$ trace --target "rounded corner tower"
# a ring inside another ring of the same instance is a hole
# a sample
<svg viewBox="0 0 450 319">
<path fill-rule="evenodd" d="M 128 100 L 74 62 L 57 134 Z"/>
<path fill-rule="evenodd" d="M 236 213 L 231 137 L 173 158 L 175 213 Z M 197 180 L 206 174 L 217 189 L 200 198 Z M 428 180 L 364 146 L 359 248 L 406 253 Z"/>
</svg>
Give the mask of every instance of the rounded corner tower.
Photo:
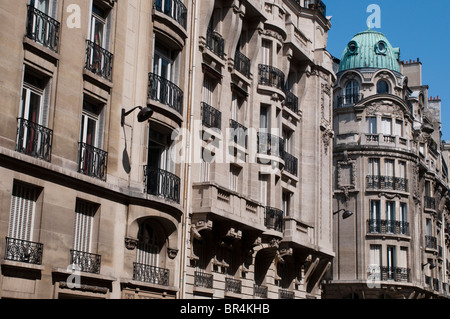
<svg viewBox="0 0 450 319">
<path fill-rule="evenodd" d="M 357 33 L 347 45 L 343 52 L 339 66 L 338 73 L 351 69 L 388 69 L 400 73 L 399 59 L 400 55 L 400 48 L 393 48 L 385 35 L 380 32 L 374 31 L 369 29 L 369 30 Z"/>
</svg>

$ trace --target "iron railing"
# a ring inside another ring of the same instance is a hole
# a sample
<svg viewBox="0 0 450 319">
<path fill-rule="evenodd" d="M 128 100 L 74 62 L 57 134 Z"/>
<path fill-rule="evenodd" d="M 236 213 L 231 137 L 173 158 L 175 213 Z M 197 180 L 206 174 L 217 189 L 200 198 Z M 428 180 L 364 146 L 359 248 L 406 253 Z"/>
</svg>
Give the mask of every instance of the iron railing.
<svg viewBox="0 0 450 319">
<path fill-rule="evenodd" d="M 187 9 L 185 5 L 179 0 L 156 0 L 154 5 L 156 10 L 165 14 L 170 17 L 176 21 L 186 30 Z"/>
<path fill-rule="evenodd" d="M 262 154 L 278 156 L 278 157 L 283 158 L 285 153 L 285 148 L 284 141 L 281 137 L 264 132 L 258 132 L 257 137 L 258 149 L 258 153 Z"/>
<path fill-rule="evenodd" d="M 352 106 L 356 104 L 363 99 L 363 94 L 361 93 L 357 94 L 357 93 L 353 94 L 348 94 L 342 95 L 338 97 L 338 101 L 337 107 L 341 107 Z"/>
<path fill-rule="evenodd" d="M 17 261 L 31 264 L 42 265 L 43 244 L 35 242 L 19 239 L 14 238 L 6 237 L 6 244 L 5 259 L 8 260 Z"/>
<path fill-rule="evenodd" d="M 164 198 L 179 203 L 180 199 L 180 187 L 181 185 L 180 178 L 174 174 L 162 169 L 146 165 L 144 167 L 144 177 L 145 189 L 146 193 Z"/>
<path fill-rule="evenodd" d="M 263 298 L 267 298 L 268 294 L 268 288 L 267 286 L 254 284 L 254 291 L 253 295 L 256 297 Z"/>
<path fill-rule="evenodd" d="M 242 282 L 241 280 L 228 277 L 226 277 L 225 280 L 225 291 L 236 293 L 241 293 L 242 286 Z"/>
<path fill-rule="evenodd" d="M 296 176 L 297 176 L 298 172 L 298 159 L 292 155 L 286 152 L 284 152 L 283 159 L 285 163 L 284 170 Z"/>
<path fill-rule="evenodd" d="M 399 177 L 390 176 L 372 175 L 367 175 L 366 179 L 367 181 L 367 189 L 382 189 L 404 191 L 408 191 L 408 179 L 403 178 Z"/>
<path fill-rule="evenodd" d="M 426 209 L 431 209 L 435 210 L 436 209 L 435 198 L 434 198 L 430 196 L 424 196 L 424 204 Z"/>
<path fill-rule="evenodd" d="M 46 47 L 55 52 L 58 52 L 59 48 L 60 24 L 59 22 L 44 13 L 30 5 L 28 5 L 28 11 L 26 32 L 26 36 L 30 39 Z"/>
<path fill-rule="evenodd" d="M 279 209 L 267 206 L 266 205 L 265 210 L 264 224 L 267 228 L 272 229 L 281 232 L 283 231 L 283 211 Z"/>
<path fill-rule="evenodd" d="M 113 54 L 108 51 L 100 46 L 89 40 L 86 40 L 87 46 L 86 50 L 86 54 L 85 69 L 86 69 L 110 81 L 112 80 L 112 74 Z"/>
<path fill-rule="evenodd" d="M 295 113 L 297 114 L 299 109 L 298 108 L 298 97 L 293 93 L 289 91 L 286 92 L 286 99 L 285 106 Z"/>
<path fill-rule="evenodd" d="M 18 118 L 18 123 L 17 140 L 16 151 L 50 162 L 52 149 L 53 132 L 52 130 L 31 121 L 22 118 Z"/>
<path fill-rule="evenodd" d="M 236 50 L 235 57 L 234 65 L 234 69 L 238 71 L 248 78 L 250 78 L 250 65 L 251 67 L 250 59 L 241 52 L 238 50 Z"/>
<path fill-rule="evenodd" d="M 206 273 L 202 271 L 195 271 L 194 274 L 194 286 L 199 287 L 209 288 L 212 289 L 213 287 L 213 274 Z"/>
<path fill-rule="evenodd" d="M 283 91 L 285 90 L 285 76 L 283 72 L 277 68 L 274 67 L 269 65 L 259 64 L 258 69 L 259 80 L 259 84 L 263 85 L 268 86 L 274 87 Z"/>
<path fill-rule="evenodd" d="M 247 139 L 248 133 L 247 128 L 236 121 L 232 119 L 230 119 L 230 128 L 233 130 L 230 130 L 230 139 L 232 140 L 239 145 L 243 147 L 247 148 L 247 144 L 248 138 Z"/>
<path fill-rule="evenodd" d="M 407 282 L 411 282 L 410 272 L 411 272 L 410 268 L 401 267 L 385 266 L 373 266 L 375 267 L 370 267 L 370 271 L 367 273 L 368 277 L 384 281 Z"/>
<path fill-rule="evenodd" d="M 437 238 L 433 236 L 427 235 L 425 235 L 425 244 L 426 248 L 435 249 L 437 250 Z"/>
<path fill-rule="evenodd" d="M 79 142 L 79 163 L 78 172 L 96 178 L 106 181 L 107 171 L 108 153 L 100 149 L 82 142 Z"/>
<path fill-rule="evenodd" d="M 222 36 L 219 33 L 208 27 L 206 35 L 206 47 L 211 51 L 221 58 L 223 59 L 224 57 L 224 40 Z"/>
<path fill-rule="evenodd" d="M 210 128 L 216 128 L 220 130 L 221 130 L 221 112 L 208 104 L 204 102 L 201 103 L 201 108 L 202 124 L 207 127 Z"/>
<path fill-rule="evenodd" d="M 294 299 L 295 295 L 294 291 L 290 291 L 286 289 L 279 289 L 279 299 Z"/>
<path fill-rule="evenodd" d="M 78 270 L 83 272 L 99 274 L 100 272 L 101 259 L 101 255 L 86 252 L 75 250 L 70 250 L 70 263 L 77 267 Z"/>
<path fill-rule="evenodd" d="M 409 222 L 390 220 L 372 219 L 368 219 L 368 232 L 374 234 L 392 234 L 409 235 Z"/>
<path fill-rule="evenodd" d="M 169 284 L 169 269 L 162 268 L 150 265 L 139 263 L 133 262 L 133 280 L 144 282 L 161 285 L 168 286 Z"/>
<path fill-rule="evenodd" d="M 168 106 L 176 111 L 182 115 L 183 113 L 183 91 L 176 85 L 170 81 L 160 76 L 153 73 L 149 73 L 149 78 L 148 97 L 153 100 L 157 101 Z"/>
</svg>

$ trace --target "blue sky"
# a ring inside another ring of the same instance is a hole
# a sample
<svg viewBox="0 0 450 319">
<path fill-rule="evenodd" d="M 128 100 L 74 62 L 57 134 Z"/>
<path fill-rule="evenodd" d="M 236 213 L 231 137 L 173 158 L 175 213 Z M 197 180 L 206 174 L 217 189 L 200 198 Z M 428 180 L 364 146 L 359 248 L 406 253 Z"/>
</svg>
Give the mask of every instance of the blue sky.
<svg viewBox="0 0 450 319">
<path fill-rule="evenodd" d="M 333 56 L 340 58 L 346 45 L 356 33 L 367 30 L 366 22 L 371 13 L 366 10 L 371 3 L 379 6 L 381 10 L 381 28 L 371 28 L 383 33 L 388 39 L 392 46 L 400 48 L 400 60 L 415 60 L 419 58 L 422 63 L 422 83 L 429 85 L 429 96 L 435 97 L 439 96 L 442 101 L 441 117 L 443 140 L 450 141 L 450 34 L 450 0 L 419 1 L 415 0 L 323 0 L 327 8 L 327 16 L 331 16 L 332 27 L 329 32 L 327 49 Z"/>
</svg>

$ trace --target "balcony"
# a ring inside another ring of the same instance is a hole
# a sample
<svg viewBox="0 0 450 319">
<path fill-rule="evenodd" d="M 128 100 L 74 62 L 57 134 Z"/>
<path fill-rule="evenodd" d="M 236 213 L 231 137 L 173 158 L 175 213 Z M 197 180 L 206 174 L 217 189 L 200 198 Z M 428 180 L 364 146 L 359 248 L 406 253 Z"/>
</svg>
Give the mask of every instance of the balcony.
<svg viewBox="0 0 450 319">
<path fill-rule="evenodd" d="M 112 79 L 112 72 L 113 54 L 109 52 L 100 46 L 89 40 L 86 40 L 87 46 L 86 50 L 86 54 L 85 69 L 109 81 L 113 80 Z"/>
<path fill-rule="evenodd" d="M 437 238 L 433 236 L 427 235 L 425 235 L 425 247 L 431 249 L 437 250 Z"/>
<path fill-rule="evenodd" d="M 345 107 L 352 106 L 356 104 L 363 99 L 363 94 L 346 94 L 338 97 L 337 103 L 337 107 L 339 108 L 341 107 Z"/>
<path fill-rule="evenodd" d="M 5 259 L 15 261 L 21 262 L 38 265 L 42 265 L 43 244 L 29 241 L 25 240 L 6 237 Z"/>
<path fill-rule="evenodd" d="M 382 281 L 408 282 L 411 282 L 410 273 L 411 272 L 410 268 L 399 267 L 385 266 L 377 266 L 376 269 L 372 269 L 374 272 L 368 272 L 368 277 L 375 278 Z"/>
<path fill-rule="evenodd" d="M 367 189 L 384 190 L 392 190 L 408 192 L 408 180 L 404 178 L 397 177 L 391 176 L 369 175 L 366 177 L 367 185 Z"/>
<path fill-rule="evenodd" d="M 258 153 L 268 155 L 278 156 L 282 159 L 285 153 L 284 141 L 281 137 L 267 133 L 263 132 L 258 132 L 257 137 L 258 149 Z"/>
<path fill-rule="evenodd" d="M 256 297 L 262 298 L 266 299 L 268 295 L 268 287 L 266 286 L 254 284 L 254 291 L 253 296 Z"/>
<path fill-rule="evenodd" d="M 250 78 L 250 70 L 251 62 L 249 58 L 244 55 L 244 54 L 237 50 L 236 49 L 234 64 L 234 69 L 236 70 L 245 76 L 245 77 Z"/>
<path fill-rule="evenodd" d="M 242 281 L 240 280 L 228 277 L 226 277 L 225 280 L 225 291 L 229 292 L 236 293 L 240 294 L 242 289 Z"/>
<path fill-rule="evenodd" d="M 279 299 L 293 299 L 295 298 L 295 294 L 294 291 L 290 291 L 286 289 L 279 289 Z"/>
<path fill-rule="evenodd" d="M 236 121 L 232 119 L 230 119 L 230 128 L 232 129 L 230 133 L 231 133 L 230 139 L 235 143 L 245 148 L 247 148 L 247 144 L 248 138 L 247 140 L 248 133 L 247 128 Z"/>
<path fill-rule="evenodd" d="M 207 30 L 206 39 L 206 47 L 211 51 L 221 58 L 223 59 L 224 57 L 224 40 L 221 35 L 209 27 Z"/>
<path fill-rule="evenodd" d="M 292 155 L 286 152 L 284 152 L 283 159 L 285 163 L 284 170 L 291 174 L 295 176 L 297 176 L 298 172 L 298 159 Z"/>
<path fill-rule="evenodd" d="M 100 255 L 74 250 L 70 250 L 70 263 L 76 266 L 79 271 L 90 273 L 98 274 L 100 273 L 101 257 Z"/>
<path fill-rule="evenodd" d="M 276 231 L 282 232 L 283 230 L 283 211 L 279 209 L 267 206 L 265 208 L 264 224 L 267 228 L 272 229 Z"/>
<path fill-rule="evenodd" d="M 183 113 L 183 92 L 178 86 L 164 78 L 153 73 L 149 73 L 148 98 L 152 100 L 156 101 L 168 106 L 177 112 L 182 115 Z"/>
<path fill-rule="evenodd" d="M 425 209 L 429 209 L 434 210 L 436 209 L 435 198 L 434 198 L 430 196 L 424 196 L 424 205 Z"/>
<path fill-rule="evenodd" d="M 273 87 L 278 89 L 284 92 L 285 86 L 285 77 L 284 73 L 280 70 L 274 67 L 269 65 L 259 64 L 258 69 L 259 84 L 261 85 Z"/>
<path fill-rule="evenodd" d="M 221 112 L 213 107 L 202 101 L 201 106 L 201 110 L 202 124 L 206 127 L 211 128 L 215 128 L 221 130 Z"/>
<path fill-rule="evenodd" d="M 144 177 L 145 189 L 146 193 L 160 197 L 179 203 L 180 199 L 180 178 L 174 174 L 162 169 L 146 165 L 144 168 Z"/>
<path fill-rule="evenodd" d="M 133 280 L 154 284 L 162 285 L 167 286 L 169 285 L 169 269 L 161 268 L 154 266 L 135 262 L 133 265 Z"/>
<path fill-rule="evenodd" d="M 50 163 L 51 159 L 53 131 L 43 126 L 39 125 L 35 123 L 22 118 L 18 118 L 18 123 L 17 140 L 16 151 L 44 160 Z"/>
<path fill-rule="evenodd" d="M 299 109 L 298 106 L 298 98 L 294 93 L 290 92 L 286 92 L 286 97 L 285 106 L 289 109 L 296 114 L 298 114 Z"/>
<path fill-rule="evenodd" d="M 78 172 L 104 181 L 106 180 L 107 169 L 108 153 L 100 149 L 82 142 L 79 142 L 79 163 Z"/>
<path fill-rule="evenodd" d="M 409 236 L 409 223 L 400 221 L 390 220 L 372 219 L 368 219 L 368 232 L 371 234 L 387 234 L 404 235 Z"/>
<path fill-rule="evenodd" d="M 156 10 L 163 13 L 176 21 L 186 30 L 187 13 L 187 9 L 183 3 L 179 0 L 156 0 L 154 5 Z"/>
<path fill-rule="evenodd" d="M 195 271 L 194 274 L 194 286 L 197 287 L 201 287 L 211 289 L 213 288 L 213 274 L 206 273 L 201 271 Z"/>
<path fill-rule="evenodd" d="M 28 11 L 26 31 L 26 36 L 30 39 L 57 53 L 59 48 L 60 23 L 32 6 L 28 4 Z"/>
</svg>

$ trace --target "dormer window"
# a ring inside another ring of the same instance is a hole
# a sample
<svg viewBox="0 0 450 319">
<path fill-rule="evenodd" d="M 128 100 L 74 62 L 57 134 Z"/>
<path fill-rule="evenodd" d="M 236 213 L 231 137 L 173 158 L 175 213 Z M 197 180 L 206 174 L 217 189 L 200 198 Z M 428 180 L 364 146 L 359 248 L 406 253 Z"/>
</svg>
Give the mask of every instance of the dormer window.
<svg viewBox="0 0 450 319">
<path fill-rule="evenodd" d="M 388 83 L 384 80 L 379 80 L 377 84 L 377 94 L 388 94 L 389 92 L 389 87 Z"/>
<path fill-rule="evenodd" d="M 385 42 L 381 40 L 381 41 L 378 42 L 375 47 L 375 52 L 378 54 L 384 54 L 382 55 L 386 54 L 387 46 Z"/>
<path fill-rule="evenodd" d="M 348 50 L 350 54 L 357 54 L 358 52 L 358 46 L 356 42 L 357 41 L 350 41 L 348 45 Z"/>
</svg>

